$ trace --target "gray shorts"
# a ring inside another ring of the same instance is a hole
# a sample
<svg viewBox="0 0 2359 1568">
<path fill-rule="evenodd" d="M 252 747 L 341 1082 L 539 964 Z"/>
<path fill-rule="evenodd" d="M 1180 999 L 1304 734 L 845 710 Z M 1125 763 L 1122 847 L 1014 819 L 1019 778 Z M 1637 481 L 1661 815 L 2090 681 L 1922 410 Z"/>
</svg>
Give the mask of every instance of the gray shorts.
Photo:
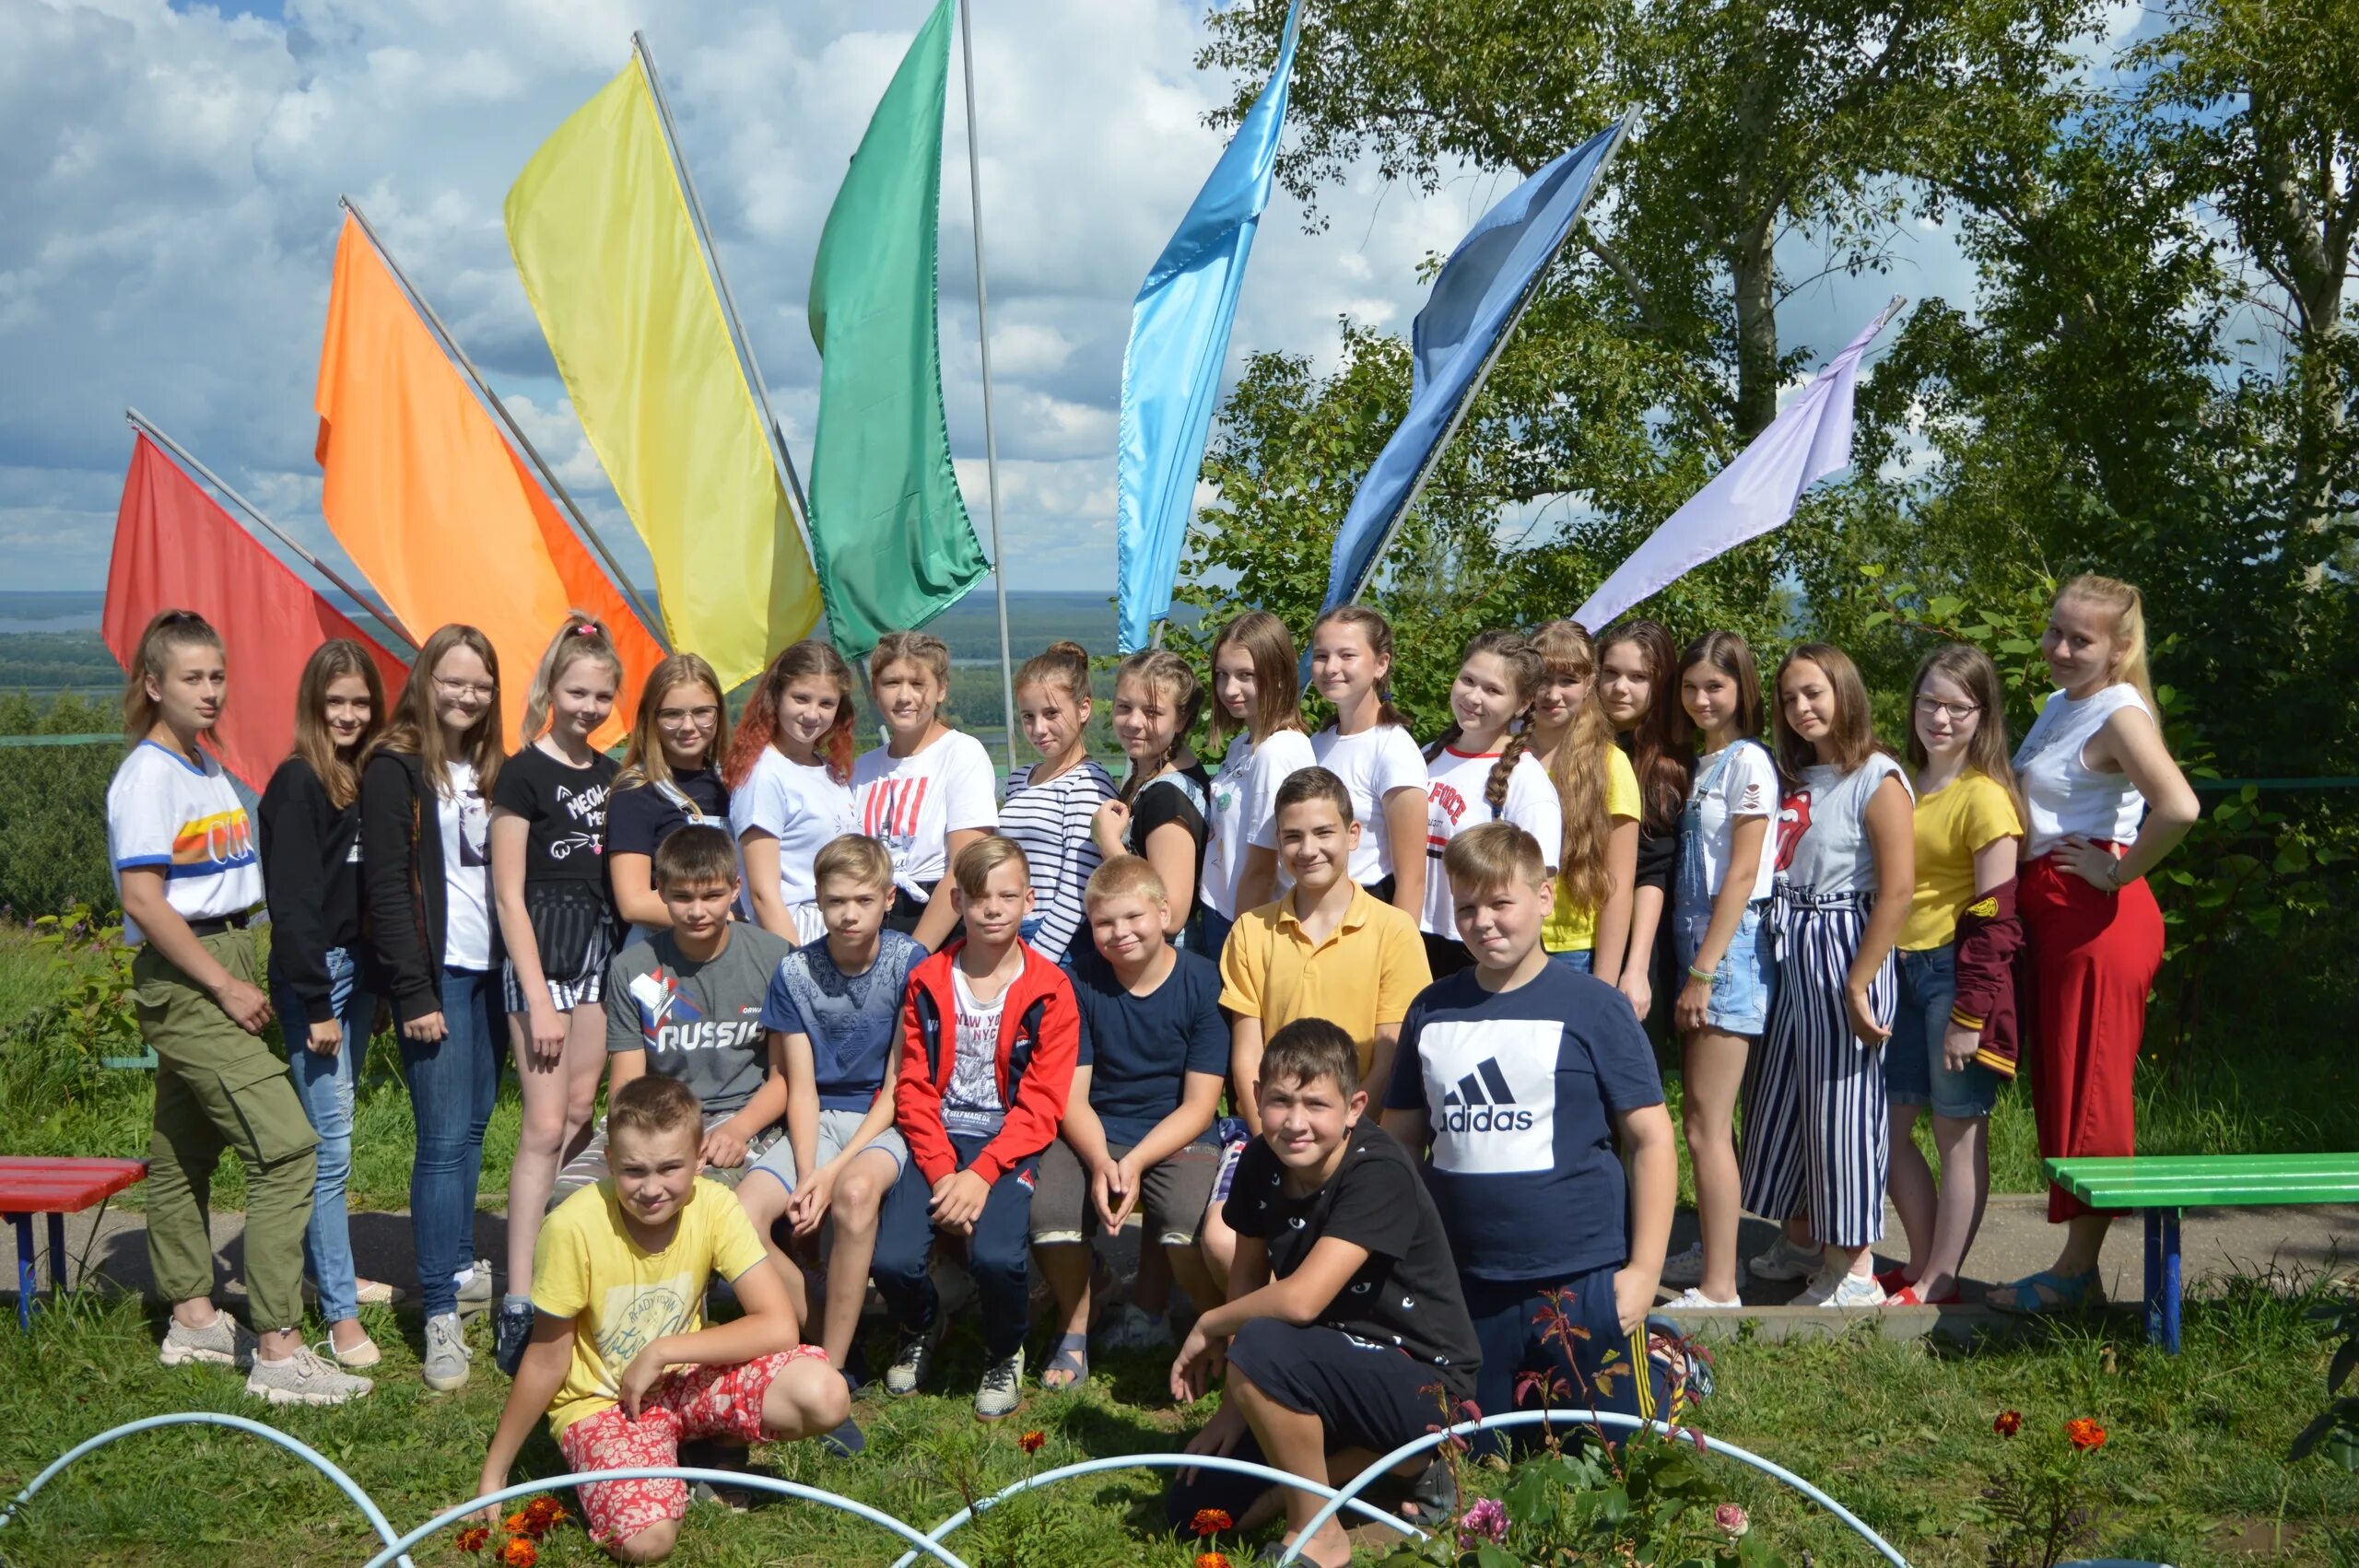
<svg viewBox="0 0 2359 1568">
<path fill-rule="evenodd" d="M 822 1166 L 836 1158 L 844 1151 L 866 1117 L 865 1110 L 821 1108 L 816 1157 Z M 796 1189 L 799 1175 L 791 1140 L 780 1136 L 746 1172 L 766 1174 L 784 1186 L 790 1193 Z M 889 1125 L 863 1147 L 863 1153 L 874 1150 L 891 1155 L 896 1164 L 896 1177 L 909 1164 L 909 1153 L 899 1131 Z"/>
<path fill-rule="evenodd" d="M 587 1146 L 559 1171 L 546 1211 L 553 1212 L 557 1207 L 581 1188 L 606 1179 L 612 1174 L 606 1160 L 607 1137 L 603 1117 Z M 700 1174 L 733 1190 L 769 1149 L 784 1144 L 783 1126 L 774 1126 L 748 1140 L 745 1163 L 733 1168 L 706 1166 Z M 730 1118 L 734 1111 L 708 1112 L 703 1120 L 707 1131 Z"/>
<path fill-rule="evenodd" d="M 1132 1211 L 1141 1218 L 1144 1235 L 1166 1246 L 1191 1245 L 1196 1238 L 1221 1163 L 1222 1150 L 1210 1142 L 1201 1142 L 1185 1147 L 1142 1173 L 1140 1199 Z M 1104 1233 L 1090 1195 L 1090 1179 L 1072 1148 L 1061 1138 L 1052 1141 L 1039 1159 L 1029 1217 L 1031 1238 L 1036 1245 L 1074 1245 L 1086 1242 Z M 1133 1145 L 1109 1142 L 1109 1152 L 1120 1160 Z"/>
</svg>

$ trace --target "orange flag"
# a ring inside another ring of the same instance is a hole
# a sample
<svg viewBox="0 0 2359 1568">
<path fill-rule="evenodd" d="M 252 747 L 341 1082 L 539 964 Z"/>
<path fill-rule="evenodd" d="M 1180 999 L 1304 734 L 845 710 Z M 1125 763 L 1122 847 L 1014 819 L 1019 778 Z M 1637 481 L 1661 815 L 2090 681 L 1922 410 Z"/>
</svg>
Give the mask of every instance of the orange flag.
<svg viewBox="0 0 2359 1568">
<path fill-rule="evenodd" d="M 320 423 L 316 454 L 324 473 L 323 508 L 332 531 L 396 616 L 421 638 L 443 624 L 461 622 L 482 629 L 499 653 L 505 742 L 515 746 L 529 685 L 539 659 L 570 605 L 592 612 L 612 630 L 626 669 L 613 720 L 593 739 L 603 748 L 621 740 L 646 675 L 663 650 L 569 527 L 464 380 L 358 225 L 347 216 L 339 241 L 315 398 Z"/>
</svg>

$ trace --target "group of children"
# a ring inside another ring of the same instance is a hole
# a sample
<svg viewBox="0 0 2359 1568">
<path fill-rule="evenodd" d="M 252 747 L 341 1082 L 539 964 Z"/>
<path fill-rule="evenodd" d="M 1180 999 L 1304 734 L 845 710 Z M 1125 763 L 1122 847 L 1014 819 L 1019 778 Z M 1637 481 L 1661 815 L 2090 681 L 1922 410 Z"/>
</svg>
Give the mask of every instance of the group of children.
<svg viewBox="0 0 2359 1568">
<path fill-rule="evenodd" d="M 649 676 L 619 766 L 592 746 L 617 699 L 621 662 L 594 620 L 569 618 L 530 683 L 522 751 L 503 752 L 497 656 L 472 627 L 434 632 L 391 710 L 363 650 L 331 641 L 305 669 L 293 753 L 262 797 L 260 839 L 202 740 L 225 699 L 221 643 L 196 615 L 159 615 L 143 640 L 125 699 L 132 741 L 108 802 L 142 1024 L 159 1057 L 149 1246 L 172 1308 L 162 1359 L 251 1364 L 250 1389 L 281 1403 L 351 1398 L 378 1358 L 356 1307 L 392 1290 L 357 1276 L 343 1211 L 355 1075 L 381 1004 L 393 1017 L 418 1131 L 411 1196 L 431 1388 L 469 1378 L 462 1307 L 487 1309 L 511 1395 L 482 1473 L 492 1492 L 544 1412 L 575 1469 L 669 1462 L 684 1440 L 820 1435 L 850 1451 L 858 1329 L 872 1279 L 894 1331 L 886 1391 L 928 1382 L 945 1318 L 936 1270 L 963 1258 L 984 1347 L 977 1414 L 996 1420 L 1022 1400 L 1035 1261 L 1056 1303 L 1042 1385 L 1086 1379 L 1101 1300 L 1090 1242 L 1140 1219 L 1141 1275 L 1097 1344 L 1170 1344 L 1175 1285 L 1195 1309 L 1171 1370 L 1175 1397 L 1226 1390 L 1191 1452 L 1242 1455 L 1308 1478 L 1426 1431 L 1448 1398 L 1498 1414 L 1531 1393 L 1647 1416 L 1663 1413 L 1684 1363 L 1646 1321 L 1664 1281 L 1684 1309 L 1736 1305 L 1740 1211 L 1786 1223 L 1755 1275 L 1811 1276 L 1807 1298 L 1837 1306 L 1951 1299 L 1980 1207 L 1989 1098 L 2026 1033 L 2046 1153 L 2128 1153 L 2128 1065 L 2161 936 L 2142 877 L 2194 815 L 2154 722 L 2135 591 L 2083 578 L 2060 596 L 2045 644 L 2060 685 L 2011 768 L 1995 670 L 1972 648 L 1940 649 L 1916 679 L 1907 770 L 1876 746 L 1863 683 L 1837 649 L 1799 646 L 1773 677 L 1774 756 L 1752 653 L 1733 633 L 1709 633 L 1680 654 L 1655 622 L 1482 633 L 1463 651 L 1446 731 L 1421 749 L 1391 704 L 1391 630 L 1362 605 L 1332 611 L 1312 628 L 1309 671 L 1334 720 L 1308 729 L 1284 623 L 1247 611 L 1212 643 L 1213 775 L 1190 749 L 1205 690 L 1176 653 L 1135 654 L 1115 671 L 1112 726 L 1131 764 L 1120 785 L 1087 755 L 1088 657 L 1059 643 L 1018 673 L 1019 719 L 1041 759 L 1001 801 L 982 746 L 945 721 L 948 650 L 923 632 L 888 635 L 867 668 L 886 743 L 854 758 L 852 670 L 816 641 L 781 650 L 733 726 L 714 672 L 682 653 Z M 505 1295 L 470 1243 L 504 1019 L 524 1110 L 511 1181 Z M 249 1168 L 248 1270 L 260 1344 L 213 1306 L 205 1182 L 226 1144 Z M 686 1490 L 634 1480 L 581 1489 L 593 1536 L 626 1561 L 670 1550 Z M 1660 989 L 1681 1041 L 1700 1240 L 1668 1259 L 1678 1161 L 1647 1024 Z M 1181 1475 L 1170 1506 L 1306 1524 L 1316 1499 L 1206 1469 Z M 2074 1219 L 2059 1265 L 2000 1293 L 2024 1311 L 2086 1299 L 2104 1224 Z M 1910 1235 L 1905 1274 L 1872 1274 L 1887 1182 Z M 1446 1517 L 1449 1469 L 1411 1475 L 1403 1511 Z M 1938 1191 L 1908 1130 L 1930 1102 L 1944 1172 Z M 330 1332 L 322 1355 L 299 1332 L 307 1271 Z M 274 925 L 266 996 L 247 923 L 265 901 Z M 744 1314 L 705 1327 L 706 1282 L 718 1278 Z M 260 1042 L 273 999 L 291 1046 L 285 1065 Z M 1304 1558 L 1348 1559 L 1332 1525 Z"/>
</svg>

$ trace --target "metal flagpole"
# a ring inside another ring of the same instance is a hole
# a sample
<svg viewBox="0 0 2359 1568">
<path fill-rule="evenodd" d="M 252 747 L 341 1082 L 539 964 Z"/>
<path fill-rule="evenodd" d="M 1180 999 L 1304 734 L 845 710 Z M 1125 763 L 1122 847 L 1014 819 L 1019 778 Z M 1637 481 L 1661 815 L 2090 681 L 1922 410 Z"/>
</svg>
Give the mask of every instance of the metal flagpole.
<svg viewBox="0 0 2359 1568">
<path fill-rule="evenodd" d="M 1417 472 L 1408 495 L 1392 518 L 1362 573 L 1342 603 L 1357 601 L 1411 513 L 1434 469 L 1479 396 L 1493 369 L 1538 293 L 1541 280 L 1577 230 L 1589 202 L 1602 183 L 1607 169 L 1619 151 L 1638 112 L 1634 109 L 1624 115 L 1564 234 L 1547 258 L 1535 267 L 1512 315 L 1493 344 L 1464 397 L 1460 401 L 1447 427 Z"/>
<path fill-rule="evenodd" d="M 357 205 L 346 195 L 338 197 L 341 205 L 349 214 L 452 360 L 464 371 L 479 395 L 570 516 L 579 532 L 597 552 L 629 604 L 666 655 L 673 651 L 663 622 L 640 598 L 629 578 L 580 507 L 425 297 L 414 287 Z"/>
<path fill-rule="evenodd" d="M 975 101 L 969 0 L 959 0 L 976 275 L 992 557 L 1003 671 L 1006 748 L 1011 776 L 1017 765 L 1012 661 L 1007 607 L 1007 561 L 1001 543 L 1000 505 L 988 331 L 988 304 L 985 276 L 983 228 L 980 211 L 980 163 Z"/>
<path fill-rule="evenodd" d="M 774 454 L 788 486 L 792 510 L 807 536 L 809 528 L 807 502 L 779 419 L 772 410 L 751 338 L 738 311 L 690 170 L 680 149 L 676 128 L 652 53 L 640 31 L 630 35 L 634 54 L 645 76 L 672 165 L 680 182 L 695 234 L 722 305 L 724 321 L 774 446 Z"/>
<path fill-rule="evenodd" d="M 125 407 L 125 419 L 134 428 L 154 439 L 187 469 L 203 478 L 286 547 L 352 599 L 362 611 L 378 618 L 395 637 L 414 651 L 422 645 L 392 613 L 361 591 L 294 539 L 251 502 L 135 408 Z"/>
</svg>

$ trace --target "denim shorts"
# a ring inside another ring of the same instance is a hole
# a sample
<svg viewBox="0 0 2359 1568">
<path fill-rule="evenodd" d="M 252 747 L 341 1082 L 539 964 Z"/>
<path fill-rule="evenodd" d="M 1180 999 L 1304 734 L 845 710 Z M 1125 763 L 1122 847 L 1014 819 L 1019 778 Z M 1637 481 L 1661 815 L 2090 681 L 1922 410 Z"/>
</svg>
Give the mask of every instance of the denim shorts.
<svg viewBox="0 0 2359 1568">
<path fill-rule="evenodd" d="M 1592 974 L 1593 949 L 1584 949 L 1552 951 L 1547 954 L 1550 961 L 1575 969 L 1583 974 Z"/>
<path fill-rule="evenodd" d="M 1730 1034 L 1757 1037 L 1765 1032 L 1774 987 L 1775 963 L 1767 920 L 1767 900 L 1750 902 L 1714 976 L 1706 1018 L 1707 1026 Z M 1681 971 L 1676 983 L 1684 988 L 1709 924 L 1712 911 L 1708 904 L 1693 916 L 1683 911 L 1675 931 L 1677 961 Z"/>
<path fill-rule="evenodd" d="M 1944 1066 L 1942 1044 L 1954 998 L 1954 945 L 1946 944 L 1935 949 L 1898 952 L 1898 1004 L 1891 1036 L 1883 1049 L 1883 1065 L 1887 1099 L 1895 1104 L 1930 1105 L 1936 1115 L 1957 1120 L 1990 1116 L 2001 1082 L 2001 1075 L 1980 1062 L 1970 1062 L 1963 1071 L 1952 1071 Z"/>
</svg>

